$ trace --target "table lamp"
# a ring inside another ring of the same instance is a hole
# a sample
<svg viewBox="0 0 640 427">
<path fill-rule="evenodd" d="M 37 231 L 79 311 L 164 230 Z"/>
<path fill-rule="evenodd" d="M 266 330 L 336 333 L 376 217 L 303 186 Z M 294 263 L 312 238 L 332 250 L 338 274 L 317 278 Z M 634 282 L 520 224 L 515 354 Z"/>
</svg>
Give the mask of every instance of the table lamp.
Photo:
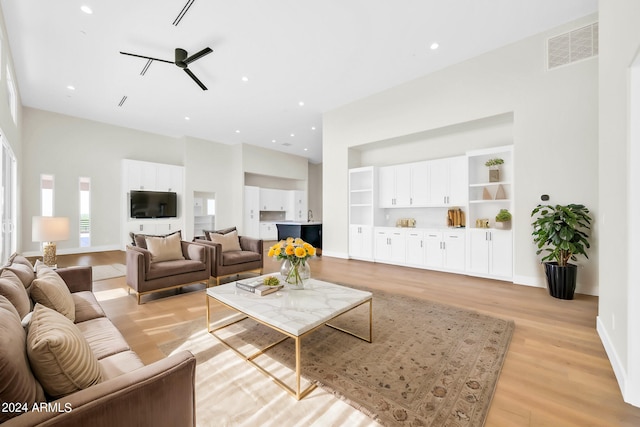
<svg viewBox="0 0 640 427">
<path fill-rule="evenodd" d="M 32 242 L 43 242 L 43 261 L 46 266 L 56 266 L 56 242 L 69 239 L 69 219 L 65 217 L 53 217 L 35 216 L 32 221 Z"/>
</svg>

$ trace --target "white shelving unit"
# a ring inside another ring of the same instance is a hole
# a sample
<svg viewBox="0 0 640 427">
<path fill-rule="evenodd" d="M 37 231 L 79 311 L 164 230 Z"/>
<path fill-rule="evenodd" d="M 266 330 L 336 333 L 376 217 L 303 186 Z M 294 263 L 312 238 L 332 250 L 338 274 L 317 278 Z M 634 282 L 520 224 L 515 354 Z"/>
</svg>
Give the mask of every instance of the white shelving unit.
<svg viewBox="0 0 640 427">
<path fill-rule="evenodd" d="M 373 230 L 375 223 L 375 216 L 378 209 L 377 204 L 377 170 L 373 167 L 352 168 L 349 172 L 349 257 L 354 258 L 368 260 L 373 260 Z"/>
</svg>

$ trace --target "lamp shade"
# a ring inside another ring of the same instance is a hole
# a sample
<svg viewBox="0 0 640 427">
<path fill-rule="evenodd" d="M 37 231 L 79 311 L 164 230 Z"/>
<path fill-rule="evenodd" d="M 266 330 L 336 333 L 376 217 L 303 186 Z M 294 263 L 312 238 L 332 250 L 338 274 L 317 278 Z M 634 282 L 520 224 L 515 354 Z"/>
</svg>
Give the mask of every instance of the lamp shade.
<svg viewBox="0 0 640 427">
<path fill-rule="evenodd" d="M 69 219 L 65 217 L 51 217 L 35 216 L 32 220 L 32 241 L 37 242 L 50 242 L 63 241 L 69 239 Z"/>
</svg>

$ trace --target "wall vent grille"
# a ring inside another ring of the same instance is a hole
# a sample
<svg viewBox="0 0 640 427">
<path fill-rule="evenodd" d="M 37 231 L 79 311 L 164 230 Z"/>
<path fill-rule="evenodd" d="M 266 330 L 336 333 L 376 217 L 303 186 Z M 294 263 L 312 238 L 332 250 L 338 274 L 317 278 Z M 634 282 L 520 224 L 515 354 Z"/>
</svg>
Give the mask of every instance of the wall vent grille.
<svg viewBox="0 0 640 427">
<path fill-rule="evenodd" d="M 598 54 L 598 22 L 594 23 L 548 39 L 547 46 L 547 67 L 549 70 L 599 55 Z"/>
</svg>

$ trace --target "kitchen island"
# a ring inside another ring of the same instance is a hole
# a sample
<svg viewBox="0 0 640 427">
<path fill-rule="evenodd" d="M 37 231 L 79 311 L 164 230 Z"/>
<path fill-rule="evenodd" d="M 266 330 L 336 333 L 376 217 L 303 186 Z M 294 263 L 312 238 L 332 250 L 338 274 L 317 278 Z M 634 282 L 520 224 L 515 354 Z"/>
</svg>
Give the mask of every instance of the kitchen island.
<svg viewBox="0 0 640 427">
<path fill-rule="evenodd" d="M 276 222 L 278 240 L 282 240 L 288 238 L 288 237 L 299 238 L 319 249 L 322 249 L 322 222 L 315 221 L 307 222 L 281 221 L 283 222 Z"/>
</svg>

